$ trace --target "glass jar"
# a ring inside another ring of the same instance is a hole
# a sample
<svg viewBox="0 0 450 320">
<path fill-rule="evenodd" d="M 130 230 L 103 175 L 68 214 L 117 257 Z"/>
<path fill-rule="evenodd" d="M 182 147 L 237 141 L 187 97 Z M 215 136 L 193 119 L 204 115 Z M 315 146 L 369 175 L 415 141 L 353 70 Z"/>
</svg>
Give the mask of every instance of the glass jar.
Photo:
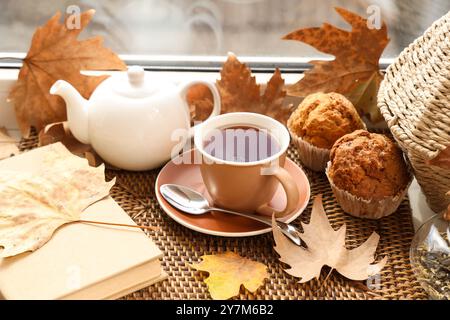
<svg viewBox="0 0 450 320">
<path fill-rule="evenodd" d="M 436 215 L 424 223 L 418 230 L 414 237 L 411 245 L 410 254 L 411 265 L 418 280 L 429 295 L 431 299 L 450 300 L 450 223 L 447 219 L 448 213 Z"/>
</svg>

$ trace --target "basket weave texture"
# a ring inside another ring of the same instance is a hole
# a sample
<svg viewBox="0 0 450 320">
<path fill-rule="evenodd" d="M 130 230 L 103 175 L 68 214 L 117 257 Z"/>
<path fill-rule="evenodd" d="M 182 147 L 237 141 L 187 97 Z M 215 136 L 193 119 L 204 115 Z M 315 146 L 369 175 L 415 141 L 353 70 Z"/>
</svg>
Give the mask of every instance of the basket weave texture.
<svg viewBox="0 0 450 320">
<path fill-rule="evenodd" d="M 394 63 L 388 67 L 378 95 L 378 105 L 394 137 L 405 153 L 413 169 L 415 175 L 424 193 L 431 208 L 437 212 L 444 210 L 450 202 L 450 198 L 444 195 L 450 190 L 450 170 L 445 170 L 426 163 L 450 143 L 450 11 L 430 27 L 423 36 L 417 39 L 401 53 Z"/>
<path fill-rule="evenodd" d="M 200 261 L 201 255 L 233 251 L 247 258 L 261 262 L 268 266 L 269 277 L 259 290 L 253 293 L 241 288 L 241 293 L 234 299 L 281 299 L 292 300 L 317 299 L 426 299 L 427 295 L 422 289 L 415 277 L 409 261 L 409 249 L 414 232 L 409 203 L 405 198 L 396 213 L 379 220 L 371 220 L 356 218 L 344 213 L 336 201 L 325 174 L 305 169 L 311 185 L 312 198 L 323 193 L 323 203 L 329 219 L 335 229 L 346 222 L 347 228 L 346 245 L 350 249 L 360 245 L 375 231 L 380 235 L 380 242 L 377 251 L 377 257 L 388 256 L 388 261 L 380 276 L 369 282 L 374 287 L 367 291 L 366 281 L 351 281 L 341 276 L 334 270 L 327 279 L 329 268 L 324 268 L 319 279 L 315 279 L 305 284 L 299 284 L 297 279 L 289 275 L 282 269 L 287 267 L 278 261 L 278 256 L 273 249 L 274 243 L 271 233 L 252 237 L 232 238 L 209 236 L 188 229 L 178 224 L 166 215 L 159 206 L 154 193 L 155 181 L 159 170 L 139 172 L 106 169 L 107 180 L 117 177 L 116 184 L 111 191 L 111 195 L 128 214 L 140 225 L 150 225 L 160 228 L 156 231 L 145 232 L 163 252 L 161 263 L 165 272 L 169 275 L 168 279 L 128 295 L 124 299 L 130 300 L 153 299 L 211 299 L 204 280 L 208 275 L 194 270 L 188 265 Z M 310 200 L 307 210 L 292 223 L 299 227 L 301 222 L 308 223 L 312 204 Z M 19 148 L 23 151 L 36 147 L 37 139 L 35 135 L 32 139 L 22 140 Z M 300 166 L 300 160 L 297 149 L 292 145 L 288 151 L 288 157 Z"/>
</svg>

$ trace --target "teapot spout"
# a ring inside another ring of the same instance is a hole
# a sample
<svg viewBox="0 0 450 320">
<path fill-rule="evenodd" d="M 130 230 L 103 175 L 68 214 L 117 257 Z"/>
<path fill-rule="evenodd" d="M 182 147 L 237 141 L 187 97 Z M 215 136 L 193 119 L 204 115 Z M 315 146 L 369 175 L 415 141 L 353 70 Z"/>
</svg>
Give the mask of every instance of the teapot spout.
<svg viewBox="0 0 450 320">
<path fill-rule="evenodd" d="M 79 93 L 72 85 L 67 82 L 63 80 L 59 80 L 54 83 L 50 89 L 50 94 L 54 95 L 58 95 L 63 98 L 66 104 L 68 124 L 71 132 L 77 140 L 85 144 L 89 144 L 88 126 L 88 100 L 84 99 Z"/>
</svg>

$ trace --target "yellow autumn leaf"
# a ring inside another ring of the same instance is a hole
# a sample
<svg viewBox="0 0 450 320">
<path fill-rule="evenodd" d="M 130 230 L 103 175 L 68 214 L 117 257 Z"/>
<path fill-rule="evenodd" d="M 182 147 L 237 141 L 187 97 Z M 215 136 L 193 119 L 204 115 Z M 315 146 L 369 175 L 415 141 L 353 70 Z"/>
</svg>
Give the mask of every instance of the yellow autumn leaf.
<svg viewBox="0 0 450 320">
<path fill-rule="evenodd" d="M 189 266 L 197 270 L 208 272 L 210 276 L 205 280 L 212 298 L 216 300 L 222 300 L 231 298 L 239 294 L 241 284 L 250 292 L 254 292 L 263 284 L 264 279 L 268 277 L 267 268 L 264 264 L 250 260 L 232 252 L 227 251 L 226 253 L 211 255 L 205 255 L 201 257 L 203 261 L 197 264 Z"/>
</svg>

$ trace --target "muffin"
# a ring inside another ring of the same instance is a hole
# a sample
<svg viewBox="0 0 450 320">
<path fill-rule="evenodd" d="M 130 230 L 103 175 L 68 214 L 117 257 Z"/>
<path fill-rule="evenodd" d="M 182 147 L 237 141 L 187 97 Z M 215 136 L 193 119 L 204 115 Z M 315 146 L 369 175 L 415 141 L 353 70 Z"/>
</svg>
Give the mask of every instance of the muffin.
<svg viewBox="0 0 450 320">
<path fill-rule="evenodd" d="M 352 103 L 342 95 L 337 93 L 316 93 L 307 96 L 293 113 L 290 117 L 287 124 L 293 140 L 297 145 L 299 149 L 299 155 L 303 163 L 308 167 L 316 171 L 320 171 L 324 170 L 329 159 L 330 150 L 335 142 L 341 137 L 358 129 L 365 129 L 365 126 L 358 114 Z"/>
<path fill-rule="evenodd" d="M 326 172 L 336 199 L 345 212 L 360 217 L 376 219 L 389 215 L 396 211 L 406 193 L 411 180 L 411 175 L 404 160 L 402 152 L 391 139 L 382 134 L 370 133 L 364 130 L 357 130 L 338 139 L 331 149 L 330 158 Z"/>
</svg>

